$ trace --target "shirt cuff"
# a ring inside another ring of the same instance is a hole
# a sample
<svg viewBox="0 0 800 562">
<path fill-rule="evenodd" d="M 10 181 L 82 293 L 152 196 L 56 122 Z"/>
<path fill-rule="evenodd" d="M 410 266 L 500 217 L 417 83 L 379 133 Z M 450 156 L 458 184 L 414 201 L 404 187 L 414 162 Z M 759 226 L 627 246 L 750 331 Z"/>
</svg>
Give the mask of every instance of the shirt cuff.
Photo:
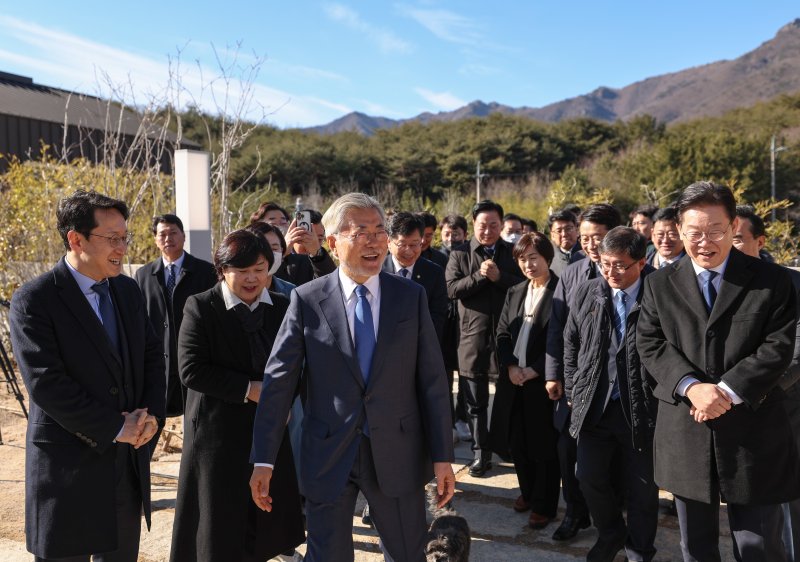
<svg viewBox="0 0 800 562">
<path fill-rule="evenodd" d="M 729 396 L 734 404 L 739 404 L 743 403 L 743 399 L 724 382 L 721 382 L 716 385 L 726 392 Z"/>
<path fill-rule="evenodd" d="M 266 463 L 254 463 L 254 466 L 257 467 L 265 467 L 274 469 L 274 465 Z"/>
<path fill-rule="evenodd" d="M 117 443 L 123 432 L 124 428 L 124 421 L 123 424 L 115 438 L 114 437 L 113 443 Z"/>
<path fill-rule="evenodd" d="M 682 378 L 679 382 L 676 388 L 675 392 L 677 396 L 684 397 L 686 396 L 686 391 L 691 384 L 697 383 L 701 382 L 698 379 L 691 375 L 687 375 Z"/>
<path fill-rule="evenodd" d="M 246 403 L 248 402 L 248 398 L 251 388 L 251 382 L 248 382 L 248 384 L 244 399 L 244 403 Z"/>
</svg>

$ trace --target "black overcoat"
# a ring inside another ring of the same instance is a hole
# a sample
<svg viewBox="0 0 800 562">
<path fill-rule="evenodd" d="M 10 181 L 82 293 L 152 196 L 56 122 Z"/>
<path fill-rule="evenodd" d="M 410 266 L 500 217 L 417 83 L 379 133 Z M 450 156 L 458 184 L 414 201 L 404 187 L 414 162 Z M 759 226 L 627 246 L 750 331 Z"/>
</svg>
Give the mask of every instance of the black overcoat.
<svg viewBox="0 0 800 562">
<path fill-rule="evenodd" d="M 469 378 L 496 377 L 498 373 L 496 353 L 496 330 L 505 300 L 507 290 L 525 279 L 512 255 L 512 245 L 502 240 L 496 242 L 493 259 L 500 271 L 500 279 L 494 283 L 480 273 L 481 264 L 488 258 L 484 247 L 473 237 L 470 242 L 451 251 L 445 275 L 447 284 L 449 298 L 458 300 L 460 331 L 460 338 L 458 351 L 459 375 Z"/>
<path fill-rule="evenodd" d="M 556 458 L 556 440 L 558 434 L 552 423 L 553 405 L 547 394 L 544 375 L 547 329 L 551 311 L 552 299 L 559 278 L 551 272 L 549 280 L 537 309 L 529 336 L 526 354 L 527 362 L 540 376 L 526 382 L 520 387 L 512 384 L 508 376 L 508 366 L 518 365 L 518 358 L 513 354 L 524 319 L 524 307 L 529 281 L 518 284 L 508 291 L 497 329 L 497 349 L 500 371 L 496 387 L 490 427 L 490 446 L 492 450 L 506 460 L 510 459 L 510 438 L 513 407 L 523 407 L 523 415 L 527 428 L 527 448 L 531 456 L 543 461 Z"/>
<path fill-rule="evenodd" d="M 708 503 L 716 501 L 714 484 L 718 482 L 723 499 L 730 503 L 749 504 L 774 504 L 800 497 L 800 463 L 783 403 L 784 393 L 777 384 L 791 362 L 795 339 L 796 317 L 795 292 L 787 270 L 732 249 L 713 310 L 708 314 L 698 286 L 691 260 L 688 256 L 646 277 L 637 333 L 637 344 L 643 365 L 658 383 L 653 392 L 659 401 L 655 435 L 655 479 L 659 486 L 681 496 Z M 690 416 L 688 399 L 676 397 L 677 384 L 689 374 L 706 383 L 726 382 L 744 401 L 715 420 L 699 424 Z"/>
<path fill-rule="evenodd" d="M 184 446 L 181 463 L 170 561 L 215 562 L 220 560 L 243 561 L 248 517 L 256 516 L 257 560 L 265 560 L 295 547 L 304 540 L 299 494 L 289 441 L 285 430 L 270 489 L 274 504 L 273 512 L 262 512 L 255 507 L 249 487 L 252 465 L 249 461 L 256 404 L 245 400 L 249 381 L 262 381 L 263 372 L 254 370 L 247 336 L 234 310 L 226 310 L 220 285 L 189 298 L 184 310 L 184 319 L 179 338 L 179 360 L 182 380 L 188 389 L 185 419 Z M 288 306 L 288 299 L 276 293 L 269 293 L 274 305 L 265 307 L 265 327 L 273 341 Z"/>
</svg>

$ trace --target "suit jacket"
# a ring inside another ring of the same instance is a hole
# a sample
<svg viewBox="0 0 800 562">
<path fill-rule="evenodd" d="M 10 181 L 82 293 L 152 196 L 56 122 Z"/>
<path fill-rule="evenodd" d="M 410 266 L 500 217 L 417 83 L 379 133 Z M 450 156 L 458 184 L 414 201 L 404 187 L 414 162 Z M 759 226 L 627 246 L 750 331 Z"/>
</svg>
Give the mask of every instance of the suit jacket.
<svg viewBox="0 0 800 562">
<path fill-rule="evenodd" d="M 167 398 L 167 416 L 177 416 L 183 414 L 184 407 L 185 391 L 181 386 L 178 369 L 177 346 L 178 335 L 182 321 L 184 305 L 189 296 L 208 290 L 216 284 L 217 278 L 213 264 L 185 253 L 180 275 L 176 282 L 170 308 L 166 295 L 165 268 L 161 257 L 141 267 L 135 274 L 135 278 L 144 296 L 149 317 L 155 332 L 162 336 L 164 353 L 166 364 Z"/>
<path fill-rule="evenodd" d="M 420 258 L 414 263 L 412 279 L 425 288 L 429 310 L 439 342 L 443 342 L 444 327 L 447 319 L 449 302 L 444 273 L 442 268 L 424 258 Z M 393 274 L 397 274 L 391 255 L 387 255 L 383 265 L 383 271 Z"/>
<path fill-rule="evenodd" d="M 459 300 L 460 341 L 458 351 L 459 375 L 469 378 L 495 376 L 499 373 L 496 355 L 496 329 L 505 300 L 508 289 L 524 280 L 520 270 L 512 255 L 512 245 L 502 240 L 497 241 L 493 258 L 500 271 L 500 279 L 495 283 L 480 274 L 481 263 L 489 258 L 480 243 L 473 237 L 469 243 L 455 248 L 451 252 L 446 272 L 446 279 L 449 298 Z"/>
<path fill-rule="evenodd" d="M 395 497 L 419 490 L 432 475 L 431 462 L 453 462 L 453 450 L 451 421 L 448 415 L 450 398 L 441 353 L 430 317 L 424 290 L 419 284 L 384 272 L 380 273 L 381 302 L 377 341 L 368 384 L 364 384 L 348 324 L 339 278 L 337 272 L 296 288 L 267 365 L 254 428 L 252 461 L 274 464 L 290 407 L 300 378 L 307 384 L 300 450 L 300 493 L 316 502 L 330 502 L 339 496 L 352 469 L 365 421 L 368 425 L 378 485 L 385 494 Z"/>
<path fill-rule="evenodd" d="M 271 493 L 276 507 L 271 513 L 255 509 L 247 483 L 253 470 L 249 461 L 256 404 L 245 400 L 249 382 L 263 379 L 263 368 L 255 369 L 252 363 L 249 339 L 235 310 L 226 310 L 220 283 L 213 288 L 189 298 L 185 308 L 185 320 L 181 330 L 179 346 L 181 377 L 188 389 L 185 431 L 170 562 L 191 562 L 245 559 L 245 546 L 249 519 L 257 537 L 254 559 L 265 560 L 295 547 L 304 540 L 301 507 L 290 445 L 287 438 L 283 443 L 274 475 Z M 273 305 L 264 305 L 264 332 L 274 340 L 288 305 L 288 299 L 276 293 L 270 293 Z M 198 533 L 198 528 L 212 531 Z"/>
<path fill-rule="evenodd" d="M 26 440 L 25 529 L 27 549 L 38 557 L 57 558 L 115 550 L 117 546 L 115 495 L 115 461 L 118 447 L 128 447 L 137 475 L 145 517 L 150 525 L 149 445 L 136 450 L 126 444 L 114 444 L 115 438 L 125 422 L 121 412 L 146 407 L 158 418 L 164 418 L 165 386 L 163 348 L 148 319 L 143 298 L 135 282 L 124 274 L 108 280 L 117 316 L 122 349 L 121 354 L 110 341 L 99 319 L 82 293 L 62 257 L 55 268 L 18 289 L 12 298 L 10 320 L 14 355 L 30 397 L 30 413 Z"/>
<path fill-rule="evenodd" d="M 544 374 L 547 331 L 553 294 L 559 278 L 551 272 L 550 279 L 540 300 L 528 338 L 526 353 L 527 362 L 540 376 L 526 382 L 520 387 L 512 384 L 508 376 L 508 366 L 519 364 L 514 351 L 524 319 L 524 306 L 529 284 L 527 280 L 511 288 L 508 292 L 497 330 L 497 345 L 500 373 L 496 387 L 490 427 L 490 441 L 492 450 L 505 459 L 510 459 L 510 434 L 515 429 L 511 427 L 513 408 L 521 406 L 526 425 L 529 429 L 526 433 L 528 450 L 538 459 L 545 460 L 555 459 L 557 434 L 552 424 L 553 403 L 546 392 Z"/>
<path fill-rule="evenodd" d="M 714 483 L 718 482 L 723 498 L 728 502 L 742 504 L 774 504 L 800 497 L 800 465 L 783 403 L 784 393 L 777 384 L 792 360 L 796 323 L 795 291 L 786 269 L 745 255 L 732 248 L 712 313 L 707 313 L 689 256 L 646 277 L 637 335 L 637 344 L 643 365 L 657 382 L 654 395 L 660 400 L 655 435 L 655 480 L 661 487 L 679 495 L 707 503 L 716 501 Z M 690 415 L 688 398 L 675 396 L 678 384 L 688 374 L 706 383 L 726 382 L 744 401 L 717 419 L 697 424 Z"/>
<path fill-rule="evenodd" d="M 336 265 L 326 250 L 322 248 L 321 256 L 312 258 L 305 254 L 301 254 L 291 253 L 283 258 L 283 262 L 274 275 L 297 286 L 304 284 L 314 279 L 332 272 L 336 269 Z"/>
<path fill-rule="evenodd" d="M 427 260 L 432 262 L 441 267 L 443 271 L 446 269 L 449 258 L 449 254 L 448 254 L 441 250 L 431 247 L 426 250 L 422 252 L 420 257 Z"/>
</svg>

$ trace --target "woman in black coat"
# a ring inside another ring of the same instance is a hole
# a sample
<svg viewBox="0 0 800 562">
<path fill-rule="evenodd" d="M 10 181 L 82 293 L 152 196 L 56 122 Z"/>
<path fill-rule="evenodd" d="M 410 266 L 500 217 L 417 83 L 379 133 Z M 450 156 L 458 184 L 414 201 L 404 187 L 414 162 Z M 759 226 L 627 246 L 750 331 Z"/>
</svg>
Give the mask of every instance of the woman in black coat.
<svg viewBox="0 0 800 562">
<path fill-rule="evenodd" d="M 184 446 L 181 464 L 170 561 L 175 562 L 264 561 L 292 549 L 304 541 L 301 505 L 290 444 L 286 434 L 275 466 L 273 492 L 275 507 L 272 512 L 260 511 L 252 500 L 249 483 L 252 466 L 250 459 L 253 423 L 265 365 L 277 332 L 288 306 L 288 299 L 266 290 L 267 275 L 274 259 L 271 248 L 263 237 L 241 229 L 229 234 L 216 251 L 214 261 L 220 282 L 210 290 L 192 297 L 187 301 L 179 338 L 179 360 L 181 380 L 188 389 L 185 417 Z"/>
<path fill-rule="evenodd" d="M 529 525 L 533 528 L 543 528 L 556 517 L 559 494 L 560 473 L 557 455 L 557 433 L 552 423 L 553 405 L 545 389 L 544 369 L 547 330 L 553 294 L 559 278 L 548 269 L 554 254 L 550 241 L 537 231 L 523 235 L 514 247 L 513 257 L 528 280 L 508 290 L 497 331 L 497 350 L 500 369 L 493 406 L 490 435 L 492 450 L 503 458 L 513 460 L 521 492 L 513 507 L 518 513 L 530 510 Z"/>
</svg>

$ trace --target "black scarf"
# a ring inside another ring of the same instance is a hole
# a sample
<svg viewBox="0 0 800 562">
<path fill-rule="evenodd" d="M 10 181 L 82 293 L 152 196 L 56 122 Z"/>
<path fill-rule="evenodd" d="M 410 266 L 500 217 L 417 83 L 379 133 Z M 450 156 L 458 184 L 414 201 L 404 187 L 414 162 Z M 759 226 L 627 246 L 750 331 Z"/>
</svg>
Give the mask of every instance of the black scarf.
<svg viewBox="0 0 800 562">
<path fill-rule="evenodd" d="M 247 336 L 250 349 L 251 363 L 254 371 L 262 375 L 273 344 L 273 340 L 266 331 L 264 326 L 267 307 L 263 302 L 258 304 L 257 308 L 253 312 L 245 303 L 240 303 L 232 308 L 240 322 L 243 330 Z"/>
</svg>

